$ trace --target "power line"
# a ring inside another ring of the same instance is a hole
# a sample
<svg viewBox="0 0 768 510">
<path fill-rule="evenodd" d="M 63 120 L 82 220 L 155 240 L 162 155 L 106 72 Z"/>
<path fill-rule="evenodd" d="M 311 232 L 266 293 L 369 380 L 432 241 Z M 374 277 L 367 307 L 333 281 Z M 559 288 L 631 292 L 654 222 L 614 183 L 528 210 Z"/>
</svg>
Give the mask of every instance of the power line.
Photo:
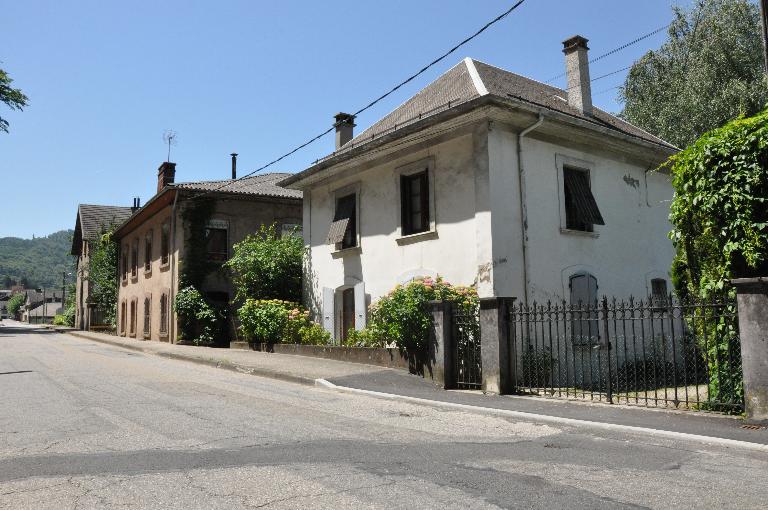
<svg viewBox="0 0 768 510">
<path fill-rule="evenodd" d="M 519 0 L 505 11 L 487 23 L 470 36 L 466 38 L 407 78 L 396 85 L 386 92 L 352 114 L 356 116 L 372 107 L 398 90 L 452 54 L 457 50 L 477 37 L 493 25 L 504 19 L 524 3 L 527 0 Z M 335 129 L 340 123 L 336 122 L 329 128 L 305 142 L 279 157 L 244 175 L 234 180 L 228 182 L 217 188 L 205 192 L 192 198 L 198 198 L 201 196 L 218 191 L 226 187 L 235 182 L 251 176 L 275 164 L 300 150 L 321 138 Z"/>
<path fill-rule="evenodd" d="M 673 23 L 670 23 L 662 27 L 658 28 L 653 31 L 640 36 L 633 40 L 611 50 L 590 60 L 589 63 L 591 64 L 625 49 L 654 35 L 670 27 Z M 566 76 L 566 73 L 562 73 L 545 81 L 547 84 Z"/>
</svg>

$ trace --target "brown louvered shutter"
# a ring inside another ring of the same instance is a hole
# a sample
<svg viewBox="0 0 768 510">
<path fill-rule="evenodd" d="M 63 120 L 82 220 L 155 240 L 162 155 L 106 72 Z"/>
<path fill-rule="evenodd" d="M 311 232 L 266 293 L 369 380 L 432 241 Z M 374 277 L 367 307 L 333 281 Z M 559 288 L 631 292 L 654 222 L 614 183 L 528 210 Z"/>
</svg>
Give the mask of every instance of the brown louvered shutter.
<svg viewBox="0 0 768 510">
<path fill-rule="evenodd" d="M 587 172 L 581 170 L 565 167 L 563 170 L 568 206 L 569 204 L 570 213 L 575 214 L 577 222 L 589 225 L 596 224 L 601 225 L 605 224 L 589 185 L 589 177 Z"/>
</svg>

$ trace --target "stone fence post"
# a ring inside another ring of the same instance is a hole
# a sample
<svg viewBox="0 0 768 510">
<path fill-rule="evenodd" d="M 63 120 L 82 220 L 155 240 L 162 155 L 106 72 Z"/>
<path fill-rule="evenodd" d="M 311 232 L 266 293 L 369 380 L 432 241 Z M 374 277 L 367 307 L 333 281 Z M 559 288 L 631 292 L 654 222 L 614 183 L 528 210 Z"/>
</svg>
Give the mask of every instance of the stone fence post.
<svg viewBox="0 0 768 510">
<path fill-rule="evenodd" d="M 515 374 L 515 365 L 513 358 L 513 351 L 510 346 L 509 327 L 509 316 L 515 298 L 505 297 L 494 297 L 480 299 L 480 326 L 482 369 L 482 390 L 489 393 L 506 394 L 514 392 Z"/>
<path fill-rule="evenodd" d="M 745 403 L 747 419 L 752 422 L 768 423 L 768 277 L 747 278 L 731 280 L 737 291 L 737 300 Z"/>
<path fill-rule="evenodd" d="M 451 316 L 452 310 L 450 303 L 445 301 L 430 301 L 429 305 L 433 320 L 433 326 L 428 349 L 428 360 L 431 365 L 432 381 L 446 389 L 452 388 L 455 384 L 453 370 L 453 357 L 452 320 Z"/>
</svg>

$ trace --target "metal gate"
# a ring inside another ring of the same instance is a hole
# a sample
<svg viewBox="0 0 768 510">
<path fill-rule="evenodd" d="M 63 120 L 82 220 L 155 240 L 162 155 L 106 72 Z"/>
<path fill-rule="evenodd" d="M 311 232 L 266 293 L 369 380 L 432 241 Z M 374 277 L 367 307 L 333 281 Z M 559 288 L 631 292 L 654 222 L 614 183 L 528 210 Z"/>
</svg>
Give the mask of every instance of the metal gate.
<svg viewBox="0 0 768 510">
<path fill-rule="evenodd" d="M 739 413 L 743 410 L 743 390 L 736 304 L 731 300 L 679 301 L 670 296 L 654 297 L 643 300 L 607 300 L 586 304 L 548 303 L 514 307 L 509 316 L 516 390 L 520 393 L 623 404 Z"/>
<path fill-rule="evenodd" d="M 451 304 L 452 339 L 454 348 L 453 365 L 453 371 L 456 389 L 482 389 L 482 374 L 481 345 L 478 310 L 474 307 Z"/>
</svg>

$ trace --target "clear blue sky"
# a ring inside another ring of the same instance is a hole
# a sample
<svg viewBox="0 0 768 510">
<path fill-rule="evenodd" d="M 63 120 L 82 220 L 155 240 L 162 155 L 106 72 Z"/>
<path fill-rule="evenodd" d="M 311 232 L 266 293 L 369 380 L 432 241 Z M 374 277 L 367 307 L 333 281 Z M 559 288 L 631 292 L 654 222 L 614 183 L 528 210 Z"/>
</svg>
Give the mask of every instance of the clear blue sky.
<svg viewBox="0 0 768 510">
<path fill-rule="evenodd" d="M 513 1 L 432 0 L 346 1 L 219 1 L 44 2 L 0 0 L 3 21 L 0 33 L 0 64 L 30 98 L 25 112 L 12 112 L 0 104 L 0 115 L 11 122 L 11 134 L 0 134 L 0 236 L 37 237 L 65 228 L 73 228 L 77 203 L 130 205 L 134 195 L 146 202 L 155 193 L 157 168 L 166 156 L 162 134 L 172 128 L 180 137 L 170 159 L 177 162 L 177 181 L 229 178 L 230 152 L 238 152 L 240 174 L 268 161 L 328 127 L 337 112 L 358 109 L 511 6 Z M 671 21 L 672 0 L 528 0 L 517 11 L 427 73 L 357 119 L 358 130 L 364 129 L 467 55 L 543 82 L 564 70 L 561 40 L 578 32 L 589 39 L 593 57 Z M 662 44 L 663 33 L 592 65 L 592 77 L 626 67 L 643 53 Z M 298 171 L 333 148 L 332 134 L 273 168 L 277 171 Z M 614 86 L 622 83 L 625 72 L 593 83 L 594 103 L 610 111 L 619 111 Z"/>
</svg>

